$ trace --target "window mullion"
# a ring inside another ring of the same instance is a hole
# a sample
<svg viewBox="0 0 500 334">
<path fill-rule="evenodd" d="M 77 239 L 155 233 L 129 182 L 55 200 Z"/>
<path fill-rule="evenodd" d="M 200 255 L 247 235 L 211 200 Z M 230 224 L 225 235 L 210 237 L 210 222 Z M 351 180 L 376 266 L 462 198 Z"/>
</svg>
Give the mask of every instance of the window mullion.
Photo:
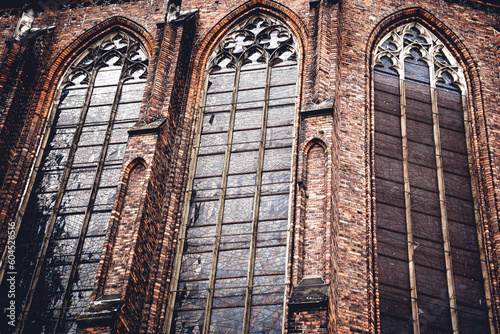
<svg viewBox="0 0 500 334">
<path fill-rule="evenodd" d="M 451 248 L 447 213 L 445 187 L 441 145 L 439 125 L 439 119 L 437 103 L 436 86 L 436 80 L 433 65 L 429 66 L 431 100 L 432 108 L 433 130 L 435 149 L 436 167 L 441 218 L 441 225 L 443 236 L 443 243 L 446 272 L 450 311 L 453 333 L 459 333 L 458 322 L 457 305 L 453 272 Z"/>
<path fill-rule="evenodd" d="M 123 85 L 123 81 L 121 79 L 118 84 L 109 120 L 99 158 L 97 168 L 91 190 L 91 193 L 86 207 L 85 214 L 76 250 L 75 256 L 72 263 L 67 285 L 64 293 L 62 309 L 56 326 L 55 327 L 55 334 L 63 321 L 66 309 L 68 306 L 72 285 L 76 274 L 77 268 L 80 263 L 81 254 L 83 247 L 94 203 L 97 193 L 99 183 L 101 178 L 110 138 Z M 124 73 L 124 68 L 122 68 L 122 73 Z"/>
<path fill-rule="evenodd" d="M 192 191 L 198 154 L 202 135 L 203 123 L 203 118 L 206 105 L 206 101 L 208 88 L 208 81 L 209 73 L 206 71 L 204 81 L 204 87 L 202 93 L 201 104 L 199 112 L 199 117 L 192 150 L 187 185 L 186 197 L 182 215 L 182 219 L 179 234 L 178 242 L 175 254 L 175 260 L 172 272 L 172 278 L 167 309 L 167 317 L 163 329 L 163 333 L 170 333 L 174 315 L 175 302 L 177 297 L 177 291 L 184 247 L 186 238 L 187 224 L 189 217 L 189 211 L 192 200 Z"/>
<path fill-rule="evenodd" d="M 40 276 L 46 255 L 51 239 L 51 237 L 62 201 L 69 178 L 78 144 L 83 128 L 83 124 L 88 110 L 93 89 L 94 82 L 97 72 L 98 71 L 92 71 L 89 85 L 80 117 L 78 122 L 76 128 L 62 177 L 61 182 L 47 226 L 43 240 L 39 256 L 30 285 L 24 308 L 24 312 L 20 322 L 18 332 L 22 333 L 28 316 L 35 292 Z"/>
<path fill-rule="evenodd" d="M 259 149 L 259 154 L 256 178 L 256 188 L 254 198 L 252 226 L 252 232 L 249 255 L 249 262 L 247 278 L 244 315 L 243 322 L 242 333 L 248 333 L 249 331 L 251 308 L 253 285 L 253 277 L 255 261 L 256 246 L 260 201 L 264 157 L 266 138 L 268 103 L 270 87 L 271 67 L 268 62 L 266 73 L 266 80 L 265 93 L 262 116 L 261 129 L 261 139 Z"/>
<path fill-rule="evenodd" d="M 226 189 L 229 166 L 231 155 L 232 144 L 236 110 L 240 73 L 241 69 L 239 66 L 236 70 L 230 115 L 227 138 L 227 145 L 225 151 L 225 155 L 221 180 L 221 186 L 219 198 L 219 205 L 213 249 L 213 253 L 210 272 L 205 310 L 205 316 L 203 330 L 203 334 L 208 334 L 210 329 L 210 321 L 215 283 L 215 279 L 217 267 L 222 226 L 222 222 L 224 214 L 224 209 Z"/>
<path fill-rule="evenodd" d="M 411 213 L 411 191 L 409 175 L 408 148 L 407 128 L 406 117 L 406 94 L 404 68 L 404 55 L 401 63 L 403 67 L 399 74 L 400 78 L 399 82 L 400 92 L 401 129 L 402 143 L 403 168 L 404 186 L 405 213 L 407 234 L 407 242 L 409 272 L 410 290 L 411 300 L 412 316 L 414 333 L 420 333 L 416 278 L 416 271 L 414 257 L 414 250 L 413 246 L 414 242 L 413 237 L 413 227 Z"/>
</svg>

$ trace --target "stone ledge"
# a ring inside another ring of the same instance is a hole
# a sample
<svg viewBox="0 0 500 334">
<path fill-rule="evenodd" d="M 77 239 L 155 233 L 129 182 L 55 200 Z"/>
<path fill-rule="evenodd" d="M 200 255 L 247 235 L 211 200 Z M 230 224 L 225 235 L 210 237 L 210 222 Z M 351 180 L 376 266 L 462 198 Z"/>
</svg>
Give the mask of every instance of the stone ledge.
<svg viewBox="0 0 500 334">
<path fill-rule="evenodd" d="M 289 302 L 289 306 L 291 309 L 306 308 L 318 308 L 322 307 L 327 306 L 329 295 L 329 285 L 325 284 L 321 277 L 316 277 L 314 278 L 306 278 L 302 280 L 299 284 L 292 287 L 291 295 Z"/>
<path fill-rule="evenodd" d="M 139 121 L 131 127 L 128 131 L 129 136 L 135 136 L 147 134 L 154 134 L 158 133 L 163 125 L 166 121 L 166 118 L 161 118 L 156 120 L 149 123 L 147 123 L 144 121 Z"/>
<path fill-rule="evenodd" d="M 333 115 L 335 101 L 334 99 L 330 99 L 323 102 L 317 104 L 311 103 L 306 103 L 303 107 L 300 113 L 301 117 L 309 117 L 323 115 Z"/>
<path fill-rule="evenodd" d="M 84 308 L 77 318 L 77 323 L 79 328 L 100 327 L 104 327 L 113 326 L 115 323 L 119 312 L 124 304 L 124 300 L 118 295 L 109 295 L 107 296 L 103 296 L 95 301 L 91 302 L 86 306 Z"/>
</svg>

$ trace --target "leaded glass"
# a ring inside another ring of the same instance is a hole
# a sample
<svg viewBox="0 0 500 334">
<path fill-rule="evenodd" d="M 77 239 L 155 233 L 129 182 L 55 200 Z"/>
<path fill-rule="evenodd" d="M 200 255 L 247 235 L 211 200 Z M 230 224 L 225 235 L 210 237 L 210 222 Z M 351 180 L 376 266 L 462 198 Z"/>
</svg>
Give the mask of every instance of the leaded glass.
<svg viewBox="0 0 500 334">
<path fill-rule="evenodd" d="M 281 333 L 283 326 L 283 300 L 285 292 L 286 252 L 287 245 L 291 164 L 294 139 L 294 124 L 297 69 L 296 43 L 292 34 L 282 23 L 265 15 L 256 15 L 241 23 L 224 37 L 211 56 L 207 67 L 205 87 L 200 109 L 199 136 L 193 148 L 193 180 L 189 182 L 183 229 L 180 236 L 176 268 L 178 283 L 173 285 L 170 304 L 175 311 L 168 315 L 167 326 L 171 333 Z"/>
<path fill-rule="evenodd" d="M 99 260 L 103 249 L 104 239 L 113 204 L 128 136 L 126 130 L 134 124 L 138 117 L 144 88 L 147 65 L 146 55 L 137 40 L 118 30 L 92 44 L 70 67 L 58 90 L 59 102 L 55 109 L 53 124 L 46 135 L 48 139 L 41 165 L 37 169 L 36 181 L 16 240 L 22 265 L 19 282 L 19 300 L 23 307 L 17 333 L 52 332 L 76 333 L 76 317 L 84 305 L 89 302 L 94 286 Z"/>
<path fill-rule="evenodd" d="M 419 23 L 409 23 L 395 29 L 384 37 L 376 50 L 374 73 L 374 117 L 375 204 L 380 326 L 382 333 L 485 333 L 490 332 L 491 316 L 488 309 L 491 305 L 488 280 L 484 280 L 487 270 L 483 247 L 477 240 L 480 227 L 478 207 L 473 198 L 472 167 L 469 162 L 472 147 L 466 142 L 472 137 L 465 104 L 467 94 L 463 70 L 440 40 Z"/>
</svg>

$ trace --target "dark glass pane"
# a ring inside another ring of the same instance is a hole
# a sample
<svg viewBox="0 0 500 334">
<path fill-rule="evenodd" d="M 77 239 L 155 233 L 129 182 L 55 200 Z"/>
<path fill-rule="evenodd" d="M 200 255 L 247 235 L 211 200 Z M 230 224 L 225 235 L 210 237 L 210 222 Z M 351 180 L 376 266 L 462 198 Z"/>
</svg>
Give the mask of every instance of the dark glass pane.
<svg viewBox="0 0 500 334">
<path fill-rule="evenodd" d="M 215 92 L 226 91 L 232 91 L 234 84 L 234 79 L 235 75 L 234 72 L 230 72 L 232 73 L 216 74 L 211 75 L 209 79 L 208 90 L 209 93 Z M 240 81 L 240 86 L 241 84 L 241 79 Z"/>
<path fill-rule="evenodd" d="M 291 66 L 277 67 L 272 68 L 271 73 L 271 85 L 294 84 L 296 83 L 297 77 L 297 68 L 296 64 Z"/>
<path fill-rule="evenodd" d="M 240 76 L 239 87 L 240 91 L 242 89 L 254 88 L 257 85 L 264 86 L 266 82 L 266 79 L 267 69 L 265 68 L 261 69 L 248 71 L 241 71 Z"/>
<path fill-rule="evenodd" d="M 290 187 L 290 173 L 289 169 L 284 171 L 266 172 L 262 172 L 262 185 L 261 190 L 262 194 L 267 194 L 283 192 L 288 192 Z"/>
<path fill-rule="evenodd" d="M 287 104 L 289 105 L 271 106 L 268 109 L 268 115 L 267 126 L 273 126 L 293 124 L 294 120 L 294 116 L 295 106 L 294 104 Z"/>
<path fill-rule="evenodd" d="M 234 129 L 236 130 L 254 128 L 260 128 L 262 124 L 262 108 L 255 108 L 251 109 L 240 109 L 236 110 L 234 125 Z"/>
<path fill-rule="evenodd" d="M 117 121 L 130 120 L 137 120 L 139 116 L 141 104 L 142 103 L 139 102 L 135 103 L 120 103 L 118 106 L 115 120 Z"/>
<path fill-rule="evenodd" d="M 82 263 L 78 265 L 76 273 L 75 280 L 72 287 L 73 290 L 93 289 L 95 281 L 97 270 L 99 263 L 94 262 L 92 263 Z"/>
<path fill-rule="evenodd" d="M 54 265 L 69 264 L 73 261 L 76 250 L 78 239 L 64 239 L 62 240 L 54 240 L 49 243 L 49 247 L 47 253 L 48 257 L 46 261 L 48 265 Z"/>
<path fill-rule="evenodd" d="M 287 169 L 291 167 L 292 147 L 286 148 L 266 149 L 264 155 L 264 159 L 263 170 L 267 171 L 279 169 Z"/>
<path fill-rule="evenodd" d="M 217 199 L 220 193 L 221 179 L 220 177 L 214 177 L 212 178 L 198 178 L 193 181 L 193 189 L 191 197 L 191 200 L 216 199 Z"/>
<path fill-rule="evenodd" d="M 77 108 L 75 109 L 58 109 L 56 115 L 55 122 L 56 126 L 60 126 L 75 125 L 78 121 L 80 117 L 81 112 L 81 108 Z"/>
<path fill-rule="evenodd" d="M 196 311 L 178 311 L 174 313 L 172 326 L 172 330 L 174 333 L 185 334 L 201 334 L 203 331 L 204 314 L 204 310 L 198 310 Z"/>
<path fill-rule="evenodd" d="M 109 68 L 104 68 L 98 71 L 97 76 L 96 74 L 95 84 L 96 86 L 115 85 L 118 83 L 121 73 L 121 69 L 120 67 L 116 68 L 111 68 L 107 67 Z"/>
<path fill-rule="evenodd" d="M 113 125 L 110 138 L 110 143 L 114 143 L 127 142 L 129 136 L 127 131 L 135 124 L 135 122 L 131 122 L 129 123 L 120 123 Z"/>
<path fill-rule="evenodd" d="M 107 163 L 114 162 L 122 162 L 127 144 L 113 144 L 109 145 L 106 153 L 105 160 Z"/>
<path fill-rule="evenodd" d="M 251 196 L 254 194 L 256 187 L 256 173 L 246 174 L 229 175 L 227 178 L 227 185 L 226 196 Z"/>
<path fill-rule="evenodd" d="M 74 238 L 79 236 L 81 232 L 82 224 L 83 226 L 84 214 L 73 214 L 71 215 L 59 215 L 56 220 L 52 234 L 52 238 Z"/>
<path fill-rule="evenodd" d="M 87 95 L 87 89 L 71 89 L 63 91 L 61 99 L 59 106 L 59 108 L 71 108 L 82 107 L 84 103 L 85 99 Z M 80 114 L 80 112 L 77 113 Z"/>
<path fill-rule="evenodd" d="M 71 170 L 66 188 L 69 190 L 88 189 L 93 185 L 97 168 L 93 167 L 89 168 L 76 168 Z"/>
<path fill-rule="evenodd" d="M 215 289 L 214 294 L 213 307 L 241 306 L 244 305 L 246 288 L 246 276 L 241 278 L 215 279 Z"/>
<path fill-rule="evenodd" d="M 222 309 L 213 309 L 212 314 L 210 320 L 210 333 L 231 334 L 237 333 L 242 331 L 243 322 L 243 318 L 244 308 L 224 308 Z"/>
<path fill-rule="evenodd" d="M 215 224 L 217 218 L 219 206 L 219 201 L 204 201 L 202 202 L 195 202 L 191 203 L 189 216 L 188 221 L 188 226 L 196 225 Z"/>
<path fill-rule="evenodd" d="M 181 265 L 180 275 L 179 280 L 201 279 L 208 279 L 209 276 L 212 258 L 212 252 L 208 252 L 204 253 L 185 253 L 182 258 Z"/>
<path fill-rule="evenodd" d="M 239 173 L 254 172 L 257 170 L 257 166 L 259 157 L 259 151 L 255 150 L 254 151 L 236 152 L 231 153 L 230 161 L 229 166 L 229 173 Z"/>
<path fill-rule="evenodd" d="M 81 261 L 98 261 L 100 258 L 103 249 L 105 237 L 103 235 L 99 237 L 86 237 L 84 242 L 82 251 L 81 256 Z"/>
<path fill-rule="evenodd" d="M 236 131 L 233 134 L 232 151 L 251 150 L 259 149 L 260 144 L 261 140 L 261 129 L 256 129 L 258 130 Z"/>
<path fill-rule="evenodd" d="M 268 305 L 266 306 L 254 306 L 252 307 L 250 323 L 250 333 L 282 333 L 281 329 L 282 325 L 282 316 L 283 310 L 281 305 Z"/>
<path fill-rule="evenodd" d="M 178 286 L 176 305 L 176 309 L 185 309 L 204 308 L 206 303 L 206 299 L 208 286 L 208 280 L 202 280 L 204 281 L 181 282 Z"/>
<path fill-rule="evenodd" d="M 284 287 L 285 278 L 284 275 L 267 275 L 265 276 L 258 276 L 254 277 L 254 280 L 252 294 L 252 304 L 262 304 L 281 303 L 283 302 L 285 285 Z"/>
<path fill-rule="evenodd" d="M 291 146 L 293 142 L 293 126 L 284 126 L 278 127 L 268 128 L 266 132 L 266 143 L 265 147 L 267 148 L 274 147 Z"/>
<path fill-rule="evenodd" d="M 261 197 L 259 213 L 259 220 L 270 219 L 287 219 L 288 215 L 288 200 L 289 194 L 282 194 L 284 195 L 263 196 Z"/>
<path fill-rule="evenodd" d="M 120 99 L 120 104 L 128 102 L 137 102 L 142 100 L 142 98 L 144 91 L 145 87 L 145 83 L 135 83 L 129 84 L 131 83 L 123 85 L 123 86 Z"/>
<path fill-rule="evenodd" d="M 216 175 L 222 175 L 222 168 L 224 159 L 224 155 L 220 154 L 218 155 L 198 156 L 197 161 L 197 166 L 195 174 L 195 177 L 209 176 Z"/>
<path fill-rule="evenodd" d="M 225 152 L 227 141 L 227 133 L 223 132 L 225 133 L 205 134 L 201 138 L 199 149 L 199 154 L 221 153 Z"/>
<path fill-rule="evenodd" d="M 113 104 L 114 102 L 117 87 L 115 85 L 111 86 L 99 87 L 94 87 L 91 97 L 90 104 L 92 106 L 106 104 Z"/>
<path fill-rule="evenodd" d="M 237 249 L 239 250 L 220 251 L 217 264 L 216 277 L 246 276 L 247 275 L 249 259 L 249 249 Z"/>
<path fill-rule="evenodd" d="M 95 212 L 91 214 L 91 216 L 89 222 L 87 233 L 88 236 L 93 235 L 101 235 L 106 234 L 108 226 L 109 221 L 111 216 L 111 212 Z"/>
<path fill-rule="evenodd" d="M 380 112 L 376 112 L 375 115 L 375 131 L 396 137 L 401 137 L 401 123 L 400 116 L 388 114 Z"/>
<path fill-rule="evenodd" d="M 393 287 L 404 290 L 406 289 L 408 290 L 403 294 L 408 295 L 408 301 L 410 296 L 409 287 L 410 287 L 409 280 L 409 268 L 407 260 L 400 260 L 380 255 L 379 254 L 378 261 L 378 267 L 383 270 L 379 270 L 379 282 L 387 286 Z M 392 309 L 397 304 L 386 303 L 386 309 L 388 310 Z M 399 253 L 402 257 L 403 253 L 403 250 L 399 248 Z M 382 285 L 379 292 L 382 294 Z M 398 298 L 402 298 L 400 295 Z"/>
<path fill-rule="evenodd" d="M 229 112 L 219 112 L 217 113 L 205 113 L 203 117 L 203 124 L 202 133 L 220 131 L 227 131 L 229 126 Z"/>
<path fill-rule="evenodd" d="M 380 202 L 376 203 L 377 226 L 386 229 L 402 233 L 406 236 L 406 214 L 404 209 L 397 207 L 384 204 Z"/>
<path fill-rule="evenodd" d="M 285 272 L 286 248 L 285 246 L 279 246 L 277 247 L 264 247 L 256 249 L 255 258 L 255 263 L 254 274 L 257 275 L 270 274 L 277 273 L 281 273 Z"/>
</svg>

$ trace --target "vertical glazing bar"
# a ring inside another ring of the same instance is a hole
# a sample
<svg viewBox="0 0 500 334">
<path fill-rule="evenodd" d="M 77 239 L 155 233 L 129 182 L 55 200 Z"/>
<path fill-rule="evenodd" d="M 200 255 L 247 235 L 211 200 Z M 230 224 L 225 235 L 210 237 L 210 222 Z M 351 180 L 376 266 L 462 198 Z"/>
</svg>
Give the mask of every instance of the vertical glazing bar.
<svg viewBox="0 0 500 334">
<path fill-rule="evenodd" d="M 255 262 L 256 244 L 257 237 L 261 189 L 265 147 L 266 139 L 266 135 L 269 93 L 270 89 L 270 78 L 271 68 L 268 62 L 266 70 L 266 81 L 264 102 L 262 115 L 261 130 L 261 136 L 259 150 L 259 154 L 256 179 L 256 189 L 254 197 L 254 202 L 252 224 L 252 234 L 250 248 L 249 266 L 248 267 L 246 290 L 243 328 L 242 333 L 248 333 L 249 329 L 251 312 L 251 307 L 253 287 L 253 275 Z"/>
<path fill-rule="evenodd" d="M 176 256 L 172 273 L 172 277 L 167 308 L 167 317 L 163 329 L 163 333 L 170 333 L 172 323 L 176 297 L 181 265 L 187 227 L 187 223 L 189 218 L 189 210 L 191 203 L 191 197 L 194 178 L 197 158 L 200 144 L 203 125 L 203 116 L 205 110 L 208 86 L 208 72 L 205 72 L 204 84 L 202 92 L 201 103 L 198 117 L 198 121 L 196 129 L 188 175 L 187 189 L 185 197 L 185 201 L 182 214 L 182 219 L 179 232 L 178 243 L 176 249 L 175 256 Z"/>
<path fill-rule="evenodd" d="M 433 129 L 437 174 L 441 219 L 441 223 L 443 238 L 443 242 L 447 281 L 452 327 L 453 333 L 458 333 L 458 322 L 457 307 L 451 252 L 451 248 L 447 213 L 444 174 L 442 158 L 440 133 L 439 128 L 439 119 L 437 103 L 436 86 L 436 80 L 433 65 L 429 66 L 430 82 L 430 88 L 432 108 Z"/>
<path fill-rule="evenodd" d="M 106 130 L 104 141 L 101 149 L 96 172 L 92 186 L 90 196 L 85 210 L 85 214 L 76 250 L 75 256 L 72 262 L 71 269 L 66 288 L 64 293 L 63 302 L 60 315 L 57 324 L 54 329 L 54 334 L 56 334 L 63 321 L 66 309 L 68 305 L 72 286 L 80 260 L 83 247 L 88 228 L 89 223 L 96 196 L 104 165 L 110 138 L 115 118 L 118 105 L 120 99 L 123 86 L 123 77 L 118 83 L 109 120 Z M 123 76 L 126 69 L 124 64 L 121 72 Z M 124 54 L 122 58 L 126 58 Z"/>
<path fill-rule="evenodd" d="M 210 329 L 210 321 L 214 291 L 216 271 L 217 267 L 220 241 L 224 211 L 225 198 L 228 172 L 231 153 L 235 118 L 235 113 L 237 101 L 240 73 L 241 69 L 239 65 L 236 70 L 234 85 L 232 96 L 232 103 L 231 107 L 227 139 L 227 144 L 225 150 L 225 155 L 222 175 L 221 180 L 221 188 L 219 200 L 219 208 L 216 226 L 215 237 L 213 249 L 213 253 L 210 272 L 207 297 L 205 309 L 205 316 L 203 330 L 203 334 L 208 334 Z"/>
<path fill-rule="evenodd" d="M 412 316 L 414 333 L 420 333 L 419 324 L 419 317 L 417 297 L 416 272 L 415 267 L 414 254 L 413 227 L 411 213 L 411 190 L 409 177 L 408 148 L 406 117 L 406 101 L 404 69 L 399 72 L 400 78 L 400 95 L 401 117 L 401 128 L 402 144 L 403 166 L 404 187 L 405 207 L 406 224 L 407 232 L 408 259 L 409 269 L 410 291 L 411 298 Z M 404 64 L 404 60 L 400 63 Z"/>
<path fill-rule="evenodd" d="M 48 222 L 46 231 L 43 239 L 39 257 L 30 285 L 24 308 L 24 312 L 19 324 L 18 333 L 22 333 L 30 310 L 31 305 L 41 272 L 50 241 L 64 193 L 66 188 L 74 159 L 77 146 L 81 133 L 83 129 L 83 125 L 88 109 L 90 103 L 90 99 L 93 91 L 93 85 L 97 72 L 98 71 L 93 70 L 89 81 L 89 85 L 82 110 L 78 121 L 68 157 L 61 180 L 61 182 L 53 208 Z"/>
</svg>

